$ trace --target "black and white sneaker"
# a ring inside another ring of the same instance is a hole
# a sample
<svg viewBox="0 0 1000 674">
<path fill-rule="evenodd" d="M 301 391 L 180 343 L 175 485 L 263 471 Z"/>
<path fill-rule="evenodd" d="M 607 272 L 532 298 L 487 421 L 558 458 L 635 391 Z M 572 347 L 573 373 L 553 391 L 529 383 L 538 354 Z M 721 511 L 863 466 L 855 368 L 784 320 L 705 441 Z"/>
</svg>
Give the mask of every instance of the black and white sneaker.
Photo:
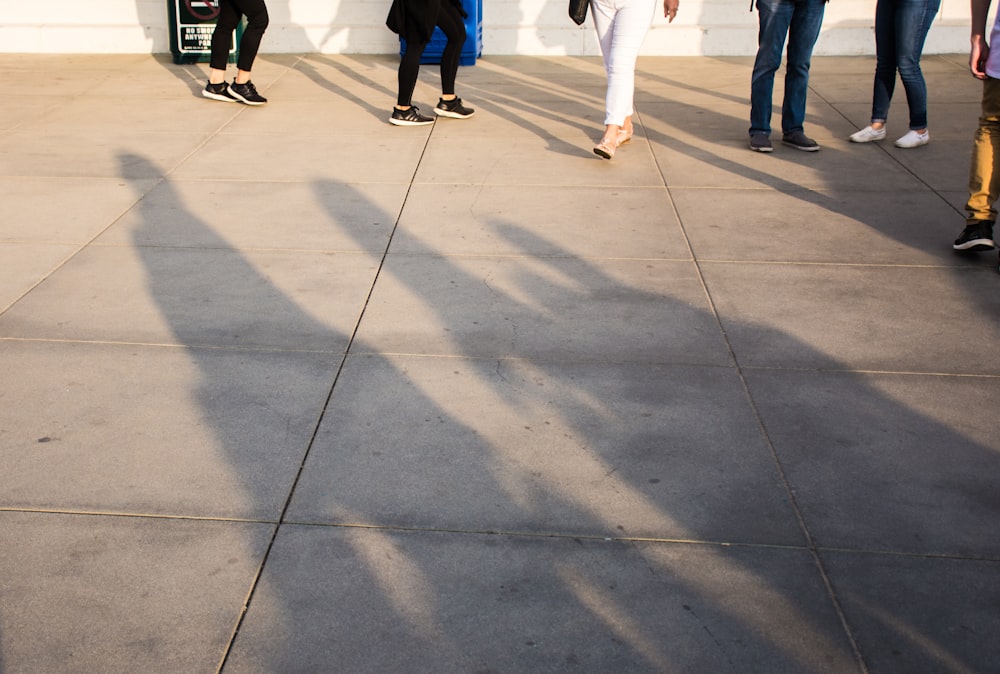
<svg viewBox="0 0 1000 674">
<path fill-rule="evenodd" d="M 216 84 L 208 82 L 202 91 L 202 95 L 207 98 L 219 101 L 228 102 L 237 102 L 237 99 L 229 93 L 227 83 L 223 82 Z"/>
<path fill-rule="evenodd" d="M 432 124 L 435 119 L 422 115 L 417 107 L 412 105 L 404 111 L 394 107 L 389 122 L 394 125 L 401 126 L 415 126 Z"/>
<path fill-rule="evenodd" d="M 260 95 L 251 81 L 241 84 L 234 82 L 228 86 L 228 92 L 236 99 L 248 105 L 262 105 L 267 103 L 267 99 Z"/>
<path fill-rule="evenodd" d="M 460 119 L 464 119 L 470 117 L 475 113 L 474 109 L 463 106 L 461 98 L 456 97 L 450 100 L 440 99 L 433 111 L 439 116 Z"/>
<path fill-rule="evenodd" d="M 993 239 L 993 222 L 982 220 L 967 225 L 959 237 L 953 242 L 953 249 L 957 251 L 983 251 L 993 249 L 996 245 Z"/>
</svg>

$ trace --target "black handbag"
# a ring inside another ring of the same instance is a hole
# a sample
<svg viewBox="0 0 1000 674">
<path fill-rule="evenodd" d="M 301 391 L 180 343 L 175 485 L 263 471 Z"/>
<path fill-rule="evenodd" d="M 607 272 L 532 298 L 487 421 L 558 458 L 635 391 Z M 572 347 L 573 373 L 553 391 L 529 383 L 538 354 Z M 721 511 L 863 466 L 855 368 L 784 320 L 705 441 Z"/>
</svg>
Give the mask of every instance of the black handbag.
<svg viewBox="0 0 1000 674">
<path fill-rule="evenodd" d="M 578 25 L 583 24 L 586 19 L 589 6 L 589 0 L 569 0 L 569 17 Z"/>
</svg>

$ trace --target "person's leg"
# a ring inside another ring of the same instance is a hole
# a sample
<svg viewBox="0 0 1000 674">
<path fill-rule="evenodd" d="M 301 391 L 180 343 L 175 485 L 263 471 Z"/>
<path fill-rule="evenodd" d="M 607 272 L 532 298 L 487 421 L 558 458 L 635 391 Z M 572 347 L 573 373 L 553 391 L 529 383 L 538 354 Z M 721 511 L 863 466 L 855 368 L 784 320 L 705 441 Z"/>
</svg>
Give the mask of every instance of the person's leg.
<svg viewBox="0 0 1000 674">
<path fill-rule="evenodd" d="M 269 17 L 265 0 L 232 0 L 240 12 L 247 17 L 247 24 L 240 41 L 237 66 L 238 70 L 235 82 L 242 84 L 250 81 L 250 75 L 263 35 L 269 24 Z"/>
<path fill-rule="evenodd" d="M 927 89 L 920 65 L 920 60 L 926 37 L 940 4 L 940 0 L 897 0 L 900 4 L 896 20 L 896 57 L 899 73 L 906 95 L 910 114 L 909 129 L 920 132 L 927 131 Z"/>
<path fill-rule="evenodd" d="M 620 128 L 624 126 L 627 118 L 633 115 L 635 67 L 639 51 L 652 22 L 655 9 L 655 0 L 627 0 L 618 10 L 611 27 L 610 46 L 610 53 L 607 58 L 607 71 L 608 83 L 606 97 L 606 111 L 605 124 Z"/>
<path fill-rule="evenodd" d="M 750 134 L 761 133 L 770 135 L 771 129 L 772 103 L 774 76 L 781 63 L 781 59 L 794 7 L 792 0 L 756 0 L 756 6 L 759 18 L 758 45 L 751 81 L 751 93 Z"/>
<path fill-rule="evenodd" d="M 455 97 L 455 84 L 462 50 L 467 36 L 464 19 L 456 6 L 447 0 L 443 0 L 437 22 L 437 26 L 441 29 L 445 36 L 447 41 L 442 53 L 440 69 L 443 99 L 449 100 Z"/>
<path fill-rule="evenodd" d="M 455 84 L 462 51 L 466 41 L 467 34 L 464 17 L 458 7 L 447 0 L 443 0 L 442 7 L 436 23 L 447 39 L 443 52 L 440 66 L 442 89 L 442 96 L 433 111 L 439 116 L 458 119 L 466 119 L 474 115 L 475 110 L 464 105 L 461 99 L 455 95 Z"/>
<path fill-rule="evenodd" d="M 591 0 L 591 12 L 601 50 L 603 63 L 608 81 L 608 90 L 606 90 L 606 120 L 610 115 L 610 105 L 609 100 L 611 60 L 614 36 L 614 27 L 618 9 L 613 0 Z M 610 133 L 606 123 L 606 127 L 602 143 L 608 139 Z"/>
<path fill-rule="evenodd" d="M 613 0 L 591 0 L 591 12 L 601 50 L 602 58 L 610 90 L 610 75 L 615 22 L 618 12 L 618 7 Z M 604 158 L 609 159 L 613 157 L 617 146 L 617 139 L 621 129 L 617 126 L 607 124 L 603 136 L 595 148 L 595 153 Z M 606 120 L 610 114 L 609 91 L 606 91 Z"/>
<path fill-rule="evenodd" d="M 812 51 L 819 34 L 825 8 L 825 0 L 796 0 L 789 27 L 785 88 L 782 109 L 782 130 L 785 135 L 798 131 L 803 131 Z"/>
<path fill-rule="evenodd" d="M 657 0 L 619 0 L 613 3 L 594 0 L 592 5 L 607 76 L 605 131 L 595 150 L 598 155 L 610 159 L 618 146 L 629 141 L 633 132 L 632 123 L 634 96 L 635 66 L 639 51 L 652 22 Z"/>
<path fill-rule="evenodd" d="M 877 130 L 882 128 L 886 121 L 896 81 L 896 11 L 897 0 L 878 0 L 875 15 L 876 63 L 873 89 L 871 127 Z"/>
<path fill-rule="evenodd" d="M 229 97 L 249 105 L 264 105 L 268 100 L 260 95 L 251 81 L 251 70 L 258 51 L 262 36 L 268 24 L 268 15 L 265 0 L 222 0 L 220 7 L 220 17 L 222 7 L 228 6 L 238 22 L 240 16 L 247 15 L 248 22 L 240 41 L 236 78 L 226 89 L 226 93 Z M 219 58 L 228 58 L 228 54 L 220 54 Z M 216 58 L 213 38 L 213 59 Z M 229 29 L 226 35 L 231 36 L 233 29 Z M 210 71 L 210 75 L 215 75 L 215 71 Z"/>
<path fill-rule="evenodd" d="M 978 127 L 975 133 L 970 167 L 969 188 L 969 198 L 965 206 L 967 226 L 982 223 L 988 223 L 991 229 L 997 215 L 995 204 L 1000 196 L 1000 116 L 1000 80 L 989 78 L 983 82 L 982 108 Z"/>
<path fill-rule="evenodd" d="M 397 77 L 398 85 L 397 102 L 389 119 L 390 124 L 401 126 L 431 125 L 435 120 L 420 113 L 416 106 L 412 105 L 411 101 L 418 77 L 421 57 L 428 43 L 407 40 L 405 49 L 401 58 Z"/>
<path fill-rule="evenodd" d="M 216 25 L 211 38 L 209 83 L 218 84 L 224 81 L 234 32 L 241 18 L 241 13 L 233 0 L 220 0 L 219 7 L 220 11 Z"/>
<path fill-rule="evenodd" d="M 614 0 L 591 0 L 591 12 L 601 51 L 603 63 L 606 74 L 608 70 L 613 36 L 612 32 L 614 20 L 617 10 Z"/>
<path fill-rule="evenodd" d="M 427 42 L 419 43 L 408 40 L 403 54 L 401 58 L 398 73 L 398 91 L 396 109 L 408 109 L 411 105 L 412 96 L 418 77 L 421 57 L 427 45 Z"/>
</svg>

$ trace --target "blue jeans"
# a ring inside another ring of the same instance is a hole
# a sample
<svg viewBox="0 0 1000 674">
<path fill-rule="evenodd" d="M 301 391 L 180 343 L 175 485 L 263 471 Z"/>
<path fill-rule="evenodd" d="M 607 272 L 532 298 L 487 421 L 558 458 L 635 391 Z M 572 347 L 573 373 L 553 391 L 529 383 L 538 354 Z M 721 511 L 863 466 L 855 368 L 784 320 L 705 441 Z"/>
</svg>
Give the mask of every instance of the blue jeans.
<svg viewBox="0 0 1000 674">
<path fill-rule="evenodd" d="M 877 62 L 874 81 L 872 122 L 886 122 L 896 80 L 897 69 L 904 86 L 910 114 L 909 127 L 913 131 L 927 128 L 927 90 L 920 66 L 920 59 L 926 36 L 940 5 L 940 0 L 878 0 L 876 8 L 875 29 Z"/>
<path fill-rule="evenodd" d="M 775 73 L 780 66 L 786 35 L 788 39 L 787 59 L 782 116 L 782 130 L 784 134 L 803 130 L 811 54 L 822 23 L 826 0 L 756 0 L 759 17 L 758 50 L 751 80 L 751 100 L 750 133 L 771 131 L 772 98 Z"/>
</svg>

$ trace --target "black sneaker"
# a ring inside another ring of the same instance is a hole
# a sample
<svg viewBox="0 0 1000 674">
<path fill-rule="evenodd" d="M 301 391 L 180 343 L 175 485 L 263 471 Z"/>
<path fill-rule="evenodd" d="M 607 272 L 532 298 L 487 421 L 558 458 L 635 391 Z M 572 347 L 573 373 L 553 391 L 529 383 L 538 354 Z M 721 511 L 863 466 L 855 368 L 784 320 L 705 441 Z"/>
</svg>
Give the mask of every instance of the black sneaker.
<svg viewBox="0 0 1000 674">
<path fill-rule="evenodd" d="M 463 107 L 461 98 L 456 97 L 455 99 L 449 100 L 440 99 L 433 111 L 439 116 L 461 119 L 469 118 L 475 113 L 474 109 Z"/>
<path fill-rule="evenodd" d="M 749 146 L 751 150 L 758 152 L 769 153 L 773 151 L 773 147 L 768 135 L 763 132 L 755 132 L 750 134 Z"/>
<path fill-rule="evenodd" d="M 783 135 L 782 143 L 793 147 L 799 150 L 809 152 L 819 151 L 820 147 L 817 142 L 805 135 L 803 131 L 799 130 Z"/>
<path fill-rule="evenodd" d="M 953 249 L 957 251 L 983 251 L 993 249 L 996 245 L 993 239 L 993 222 L 982 220 L 967 225 L 961 234 L 953 243 Z"/>
<path fill-rule="evenodd" d="M 267 99 L 260 95 L 257 91 L 253 83 L 249 81 L 243 84 L 239 84 L 234 81 L 228 88 L 228 92 L 236 99 L 248 105 L 262 105 L 267 103 Z"/>
<path fill-rule="evenodd" d="M 229 93 L 227 83 L 223 82 L 216 84 L 208 82 L 202 91 L 202 95 L 207 98 L 219 101 L 228 102 L 237 102 L 237 99 Z"/>
<path fill-rule="evenodd" d="M 394 107 L 389 122 L 394 125 L 403 126 L 415 126 L 432 124 L 434 119 L 421 114 L 416 106 L 410 106 L 407 110 L 401 110 Z"/>
</svg>

